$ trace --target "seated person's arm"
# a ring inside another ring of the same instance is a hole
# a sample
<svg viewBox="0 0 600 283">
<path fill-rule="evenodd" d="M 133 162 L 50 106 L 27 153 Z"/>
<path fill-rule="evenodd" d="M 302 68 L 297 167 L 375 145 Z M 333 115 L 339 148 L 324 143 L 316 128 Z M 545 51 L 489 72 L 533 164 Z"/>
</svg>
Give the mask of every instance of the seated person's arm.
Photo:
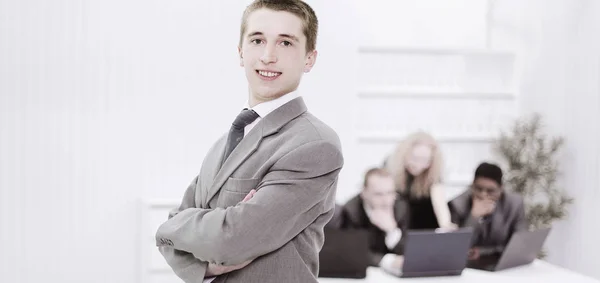
<svg viewBox="0 0 600 283">
<path fill-rule="evenodd" d="M 404 258 L 402 255 L 392 254 L 394 253 L 388 253 L 383 256 L 379 262 L 379 266 L 385 271 L 394 275 L 398 276 L 401 274 Z"/>
<path fill-rule="evenodd" d="M 477 239 L 479 238 L 480 230 L 481 230 L 480 217 L 476 217 L 472 215 L 472 210 L 467 207 L 463 207 L 457 208 L 454 203 L 450 202 L 449 206 L 452 222 L 457 224 L 460 227 L 472 227 L 472 239 L 471 246 L 477 245 Z"/>
<path fill-rule="evenodd" d="M 390 273 L 397 275 L 400 273 L 403 263 L 403 256 L 404 242 L 403 231 L 406 231 L 407 225 L 405 218 L 397 219 L 398 215 L 395 215 L 395 211 L 390 210 L 388 214 L 384 217 L 378 214 L 372 215 L 371 222 L 380 228 L 385 232 L 385 246 L 392 252 L 385 254 L 374 253 L 372 256 L 374 261 L 378 262 L 378 266 Z"/>
<path fill-rule="evenodd" d="M 451 220 L 451 216 L 449 208 L 447 204 L 443 186 L 440 184 L 434 184 L 431 189 L 430 196 L 431 194 L 431 200 L 434 212 L 438 221 L 440 228 L 455 228 L 456 226 Z"/>
<path fill-rule="evenodd" d="M 466 208 L 463 209 L 464 213 L 459 212 L 460 209 L 455 208 L 452 203 L 448 206 L 451 217 L 451 222 L 456 224 L 460 227 L 471 227 L 474 229 L 474 233 L 480 226 L 479 221 L 480 217 L 474 217 L 470 210 Z"/>
<path fill-rule="evenodd" d="M 398 227 L 391 232 L 386 234 L 385 243 L 388 248 L 393 253 L 385 253 L 369 250 L 368 255 L 369 266 L 380 267 L 389 272 L 395 273 L 402 267 L 398 263 L 400 260 L 403 248 L 402 232 L 406 226 L 406 222 L 403 218 L 398 224 Z M 341 227 L 344 229 L 366 229 L 359 223 L 354 222 L 349 215 L 351 214 L 346 206 L 343 206 L 341 214 L 342 223 Z"/>
<path fill-rule="evenodd" d="M 384 253 L 375 252 L 373 251 L 369 251 L 368 255 L 369 261 L 369 265 L 371 266 L 380 267 L 380 264 L 385 255 Z"/>
<path fill-rule="evenodd" d="M 510 232 L 509 236 L 506 240 L 507 244 L 514 233 L 519 231 L 526 230 L 528 226 L 525 214 L 524 204 L 521 198 L 517 204 L 516 202 L 516 215 L 511 224 Z M 479 250 L 480 255 L 496 255 L 501 254 L 504 250 L 506 244 L 502 244 L 504 245 L 500 245 L 493 247 L 480 247 Z"/>
</svg>

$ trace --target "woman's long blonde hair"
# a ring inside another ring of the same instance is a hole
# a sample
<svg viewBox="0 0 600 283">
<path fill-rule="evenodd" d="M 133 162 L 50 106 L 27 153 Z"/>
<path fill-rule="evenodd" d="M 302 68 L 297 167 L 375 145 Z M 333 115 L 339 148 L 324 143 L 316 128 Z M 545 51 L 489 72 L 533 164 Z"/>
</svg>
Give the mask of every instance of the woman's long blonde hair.
<svg viewBox="0 0 600 283">
<path fill-rule="evenodd" d="M 428 197 L 432 186 L 441 182 L 442 171 L 443 167 L 443 161 L 441 151 L 438 143 L 430 134 L 420 131 L 411 134 L 398 144 L 394 152 L 386 162 L 386 168 L 393 174 L 397 190 L 403 194 L 407 191 L 406 184 L 407 172 L 405 163 L 408 155 L 415 146 L 420 144 L 432 146 L 432 158 L 430 167 L 428 168 L 418 176 L 414 176 L 414 180 L 410 189 L 411 197 L 415 198 Z"/>
</svg>

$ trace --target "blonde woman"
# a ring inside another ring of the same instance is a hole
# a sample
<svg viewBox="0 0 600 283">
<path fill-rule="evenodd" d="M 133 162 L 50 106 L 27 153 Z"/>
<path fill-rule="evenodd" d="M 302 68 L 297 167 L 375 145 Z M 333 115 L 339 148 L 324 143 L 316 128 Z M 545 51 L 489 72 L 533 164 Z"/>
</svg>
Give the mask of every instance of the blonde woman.
<svg viewBox="0 0 600 283">
<path fill-rule="evenodd" d="M 442 228 L 447 229 L 453 229 L 457 226 L 451 222 L 450 212 L 447 203 L 441 181 L 443 163 L 441 151 L 437 142 L 432 136 L 424 132 L 415 132 L 403 140 L 386 162 L 387 169 L 393 174 L 397 190 L 409 204 L 409 211 L 408 228 L 413 230 Z"/>
</svg>

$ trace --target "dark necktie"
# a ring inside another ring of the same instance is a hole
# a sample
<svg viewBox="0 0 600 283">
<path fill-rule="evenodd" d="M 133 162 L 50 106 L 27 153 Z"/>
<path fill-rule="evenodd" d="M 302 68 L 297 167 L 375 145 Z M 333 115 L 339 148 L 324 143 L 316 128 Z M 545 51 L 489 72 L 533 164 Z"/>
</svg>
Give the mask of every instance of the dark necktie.
<svg viewBox="0 0 600 283">
<path fill-rule="evenodd" d="M 256 120 L 259 116 L 256 112 L 250 109 L 244 109 L 236 118 L 232 124 L 229 133 L 223 159 L 223 164 L 231 153 L 244 137 L 244 128 L 251 123 Z"/>
<path fill-rule="evenodd" d="M 491 215 L 487 215 L 483 217 L 482 216 L 481 221 L 482 223 L 480 224 L 481 230 L 481 234 L 480 236 L 482 241 L 486 244 L 488 244 L 489 240 L 488 238 L 490 234 L 491 226 Z"/>
</svg>

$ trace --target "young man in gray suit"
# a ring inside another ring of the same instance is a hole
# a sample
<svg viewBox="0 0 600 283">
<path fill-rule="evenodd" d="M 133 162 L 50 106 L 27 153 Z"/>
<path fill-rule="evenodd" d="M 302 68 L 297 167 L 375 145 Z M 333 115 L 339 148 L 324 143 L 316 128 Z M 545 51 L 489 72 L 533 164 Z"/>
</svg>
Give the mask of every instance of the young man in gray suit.
<svg viewBox="0 0 600 283">
<path fill-rule="evenodd" d="M 449 202 L 452 221 L 462 227 L 473 227 L 474 231 L 472 248 L 469 256 L 469 260 L 478 260 L 482 257 L 495 257 L 502 253 L 512 234 L 518 231 L 527 229 L 527 223 L 525 217 L 523 197 L 515 193 L 505 191 L 502 187 L 503 172 L 496 164 L 481 163 L 476 170 L 473 183 L 469 190 Z"/>
<path fill-rule="evenodd" d="M 333 130 L 308 112 L 303 100 L 296 91 L 303 74 L 309 72 L 316 62 L 317 54 L 315 48 L 318 23 L 314 11 L 304 2 L 297 0 L 258 0 L 249 5 L 243 15 L 239 47 L 240 65 L 244 68 L 249 88 L 248 104 L 234 121 L 229 132 L 217 141 L 206 155 L 199 173 L 186 190 L 180 206 L 170 213 L 168 220 L 157 229 L 156 240 L 160 251 L 177 276 L 185 282 L 276 282 L 297 283 L 316 282 L 319 265 L 318 255 L 324 241 L 323 228 L 333 215 L 337 179 L 343 164 L 343 160 L 339 138 Z"/>
</svg>

